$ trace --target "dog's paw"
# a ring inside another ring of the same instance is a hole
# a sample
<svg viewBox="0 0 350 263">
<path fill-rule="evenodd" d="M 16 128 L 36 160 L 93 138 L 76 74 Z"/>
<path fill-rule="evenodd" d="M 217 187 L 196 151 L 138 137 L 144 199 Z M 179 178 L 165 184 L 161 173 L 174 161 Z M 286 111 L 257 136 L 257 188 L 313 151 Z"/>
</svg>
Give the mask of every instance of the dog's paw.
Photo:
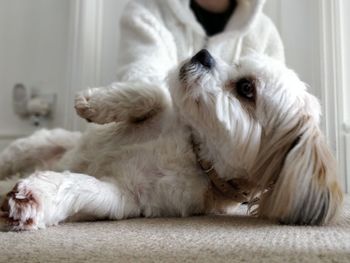
<svg viewBox="0 0 350 263">
<path fill-rule="evenodd" d="M 75 109 L 77 113 L 80 117 L 85 119 L 89 122 L 95 122 L 97 118 L 98 114 L 97 113 L 97 109 L 92 100 L 92 96 L 96 88 L 94 89 L 88 89 L 77 94 L 75 98 Z"/>
<path fill-rule="evenodd" d="M 17 183 L 15 187 L 7 195 L 1 206 L 1 216 L 7 220 L 8 228 L 13 231 L 34 230 L 38 229 L 40 225 L 40 220 L 42 216 L 40 199 L 37 193 L 27 185 L 26 185 L 25 181 L 20 181 L 22 182 Z"/>
<path fill-rule="evenodd" d="M 92 122 L 98 124 L 104 124 L 113 122 L 117 121 L 116 119 L 115 112 L 111 111 L 106 102 L 101 97 L 101 88 L 91 88 L 77 94 L 75 98 L 75 108 L 78 115 L 83 118 L 89 122 Z"/>
</svg>

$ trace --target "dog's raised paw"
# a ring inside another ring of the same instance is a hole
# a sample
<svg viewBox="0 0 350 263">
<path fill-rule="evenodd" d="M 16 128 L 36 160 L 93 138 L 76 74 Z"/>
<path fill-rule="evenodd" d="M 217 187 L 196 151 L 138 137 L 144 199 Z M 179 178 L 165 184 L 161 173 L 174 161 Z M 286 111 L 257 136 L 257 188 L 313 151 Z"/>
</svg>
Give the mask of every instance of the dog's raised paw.
<svg viewBox="0 0 350 263">
<path fill-rule="evenodd" d="M 84 91 L 78 93 L 75 98 L 75 109 L 78 115 L 89 122 L 92 122 L 98 124 L 104 124 L 114 122 L 118 120 L 117 112 L 115 112 L 113 107 L 112 107 L 105 101 L 101 95 L 100 89 L 104 88 L 91 88 Z"/>
<path fill-rule="evenodd" d="M 40 200 L 36 193 L 27 185 L 24 180 L 15 185 L 11 192 L 9 192 L 1 207 L 2 213 L 6 217 L 9 229 L 13 231 L 33 230 L 38 229 L 38 225 L 39 217 L 41 211 L 41 207 Z"/>
<path fill-rule="evenodd" d="M 88 90 L 77 94 L 75 98 L 75 109 L 77 113 L 80 117 L 85 119 L 89 122 L 95 121 L 96 115 L 97 115 L 96 111 L 97 110 L 92 107 L 90 99 L 91 99 L 92 92 L 90 89 Z"/>
</svg>

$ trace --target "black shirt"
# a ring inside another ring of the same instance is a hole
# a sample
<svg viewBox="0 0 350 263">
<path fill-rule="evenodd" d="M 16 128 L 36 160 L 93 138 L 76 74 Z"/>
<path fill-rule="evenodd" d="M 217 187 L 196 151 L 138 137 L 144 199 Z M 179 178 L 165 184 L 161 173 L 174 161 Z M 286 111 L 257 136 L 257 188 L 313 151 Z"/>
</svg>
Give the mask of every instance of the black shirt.
<svg viewBox="0 0 350 263">
<path fill-rule="evenodd" d="M 236 7 L 236 2 L 235 0 L 231 0 L 229 8 L 224 12 L 220 13 L 216 13 L 208 11 L 204 9 L 199 5 L 197 3 L 195 0 L 191 0 L 190 5 L 190 6 L 196 17 L 199 23 L 202 25 L 208 36 L 210 36 L 214 35 L 223 31 L 227 23 L 234 11 Z"/>
</svg>

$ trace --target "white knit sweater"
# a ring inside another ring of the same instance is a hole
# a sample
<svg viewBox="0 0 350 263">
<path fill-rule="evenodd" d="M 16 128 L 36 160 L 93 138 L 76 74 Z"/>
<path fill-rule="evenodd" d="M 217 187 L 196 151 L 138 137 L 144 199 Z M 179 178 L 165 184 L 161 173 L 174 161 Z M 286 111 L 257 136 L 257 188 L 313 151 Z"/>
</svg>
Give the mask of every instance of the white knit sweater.
<svg viewBox="0 0 350 263">
<path fill-rule="evenodd" d="M 169 71 L 176 66 L 183 60 L 193 55 L 202 48 L 208 48 L 214 55 L 219 56 L 227 62 L 232 63 L 242 56 L 252 52 L 262 53 L 280 60 L 284 60 L 284 53 L 282 43 L 278 33 L 271 20 L 263 14 L 262 10 L 265 0 L 237 0 L 237 6 L 226 27 L 222 33 L 208 37 L 203 28 L 197 21 L 190 7 L 189 0 L 132 0 L 127 6 L 121 21 L 121 39 L 119 53 L 118 81 L 132 81 L 162 84 Z"/>
</svg>

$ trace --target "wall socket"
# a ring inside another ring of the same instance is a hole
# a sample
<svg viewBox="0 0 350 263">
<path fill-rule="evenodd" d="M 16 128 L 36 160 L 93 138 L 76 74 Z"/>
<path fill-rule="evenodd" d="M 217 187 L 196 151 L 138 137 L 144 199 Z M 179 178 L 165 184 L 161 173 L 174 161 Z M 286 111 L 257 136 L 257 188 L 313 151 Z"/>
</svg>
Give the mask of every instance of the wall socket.
<svg viewBox="0 0 350 263">
<path fill-rule="evenodd" d="M 27 87 L 22 84 L 16 84 L 13 89 L 13 108 L 15 113 L 21 117 L 26 117 L 28 116 L 27 105 L 30 98 L 30 94 L 27 88 Z"/>
<path fill-rule="evenodd" d="M 53 111 L 55 106 L 56 100 L 56 93 L 45 93 L 38 89 L 28 89 L 25 85 L 21 84 L 16 84 L 13 89 L 13 108 L 15 113 L 24 119 L 30 118 L 31 122 L 34 126 L 40 126 L 44 122 L 53 117 Z"/>
</svg>

